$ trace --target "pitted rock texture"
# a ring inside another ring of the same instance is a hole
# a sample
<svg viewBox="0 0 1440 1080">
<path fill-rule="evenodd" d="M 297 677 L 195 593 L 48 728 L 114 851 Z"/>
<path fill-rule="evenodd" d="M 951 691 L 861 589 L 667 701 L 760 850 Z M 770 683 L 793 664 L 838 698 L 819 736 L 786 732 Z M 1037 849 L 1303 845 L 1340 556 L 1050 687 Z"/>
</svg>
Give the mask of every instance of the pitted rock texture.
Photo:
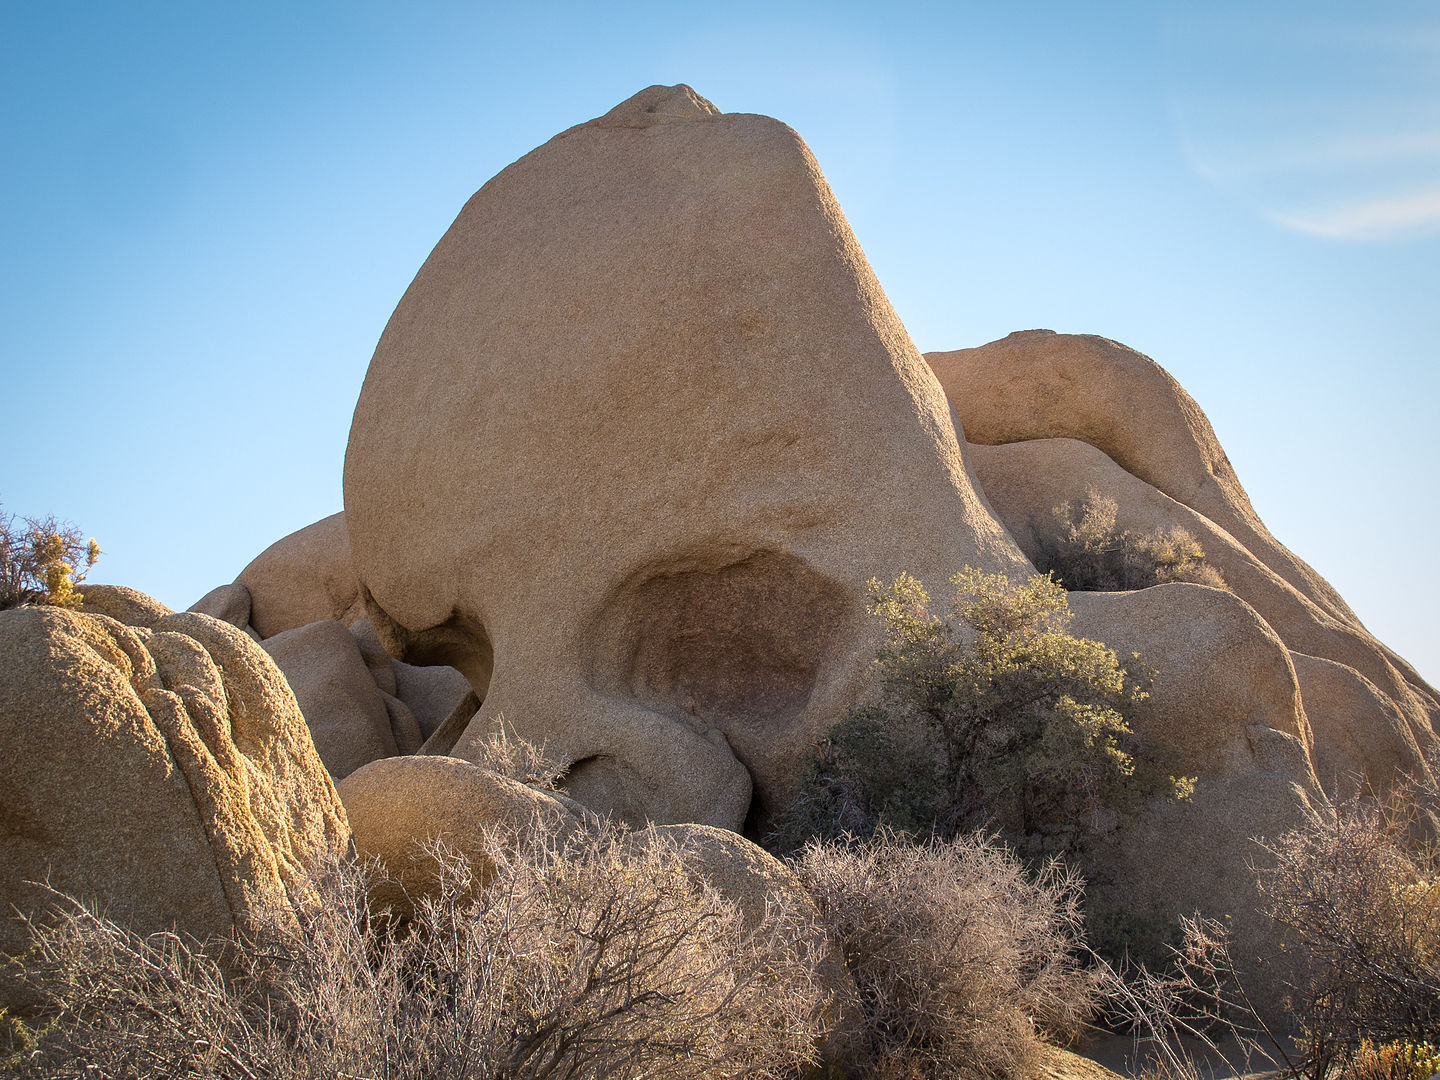
<svg viewBox="0 0 1440 1080">
<path fill-rule="evenodd" d="M 142 933 L 174 927 L 202 939 L 252 929 L 261 913 L 313 895 L 309 874 L 345 852 L 350 836 L 343 808 L 314 748 L 290 689 L 268 656 L 237 628 L 200 614 L 164 615 L 151 629 L 125 626 L 113 619 L 46 607 L 0 611 L 0 654 L 6 659 L 0 697 L 0 909 L 39 914 L 49 900 L 28 882 L 49 881 L 55 889 L 98 902 L 110 915 Z M 0 929 L 0 953 L 13 954 L 24 946 L 24 930 L 8 916 Z"/>
<path fill-rule="evenodd" d="M 350 546 L 343 512 L 329 516 L 276 541 L 244 568 L 235 582 L 246 587 L 251 597 L 250 624 L 262 639 L 321 620 L 334 620 L 350 625 L 365 615 L 350 557 Z"/>
<path fill-rule="evenodd" d="M 81 611 L 87 614 L 108 616 L 127 626 L 148 628 L 172 612 L 167 606 L 137 590 L 126 586 L 95 584 L 84 582 L 79 589 L 82 599 Z"/>
<path fill-rule="evenodd" d="M 571 794 L 632 821 L 693 821 L 739 829 L 750 811 L 753 825 L 786 794 L 806 748 L 868 690 L 877 630 L 864 613 L 864 581 L 908 571 L 938 587 L 962 565 L 1024 573 L 1029 566 L 975 492 L 944 394 L 893 312 L 808 148 L 790 128 L 765 116 L 724 114 L 684 86 L 649 88 L 598 119 L 568 130 L 497 175 L 470 200 L 401 299 L 374 355 L 354 416 L 345 466 L 346 525 L 368 612 L 388 650 L 405 662 L 456 666 L 483 700 L 478 731 L 497 716 L 569 760 Z"/>
</svg>

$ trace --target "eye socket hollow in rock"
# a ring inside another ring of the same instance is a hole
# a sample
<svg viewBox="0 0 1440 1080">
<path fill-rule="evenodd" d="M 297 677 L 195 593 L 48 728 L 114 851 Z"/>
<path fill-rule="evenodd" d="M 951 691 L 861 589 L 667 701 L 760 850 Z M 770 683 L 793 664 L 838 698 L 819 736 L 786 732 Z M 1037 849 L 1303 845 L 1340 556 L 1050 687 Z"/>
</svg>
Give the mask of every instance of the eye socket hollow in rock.
<svg viewBox="0 0 1440 1080">
<path fill-rule="evenodd" d="M 805 711 L 836 628 L 844 624 L 844 590 L 793 554 L 771 550 L 745 550 L 718 546 L 640 569 L 616 590 L 598 612 L 587 638 L 592 643 L 591 684 L 601 692 L 633 697 L 659 712 L 694 720 L 724 733 L 742 762 L 749 764 L 771 739 L 786 733 Z"/>
</svg>

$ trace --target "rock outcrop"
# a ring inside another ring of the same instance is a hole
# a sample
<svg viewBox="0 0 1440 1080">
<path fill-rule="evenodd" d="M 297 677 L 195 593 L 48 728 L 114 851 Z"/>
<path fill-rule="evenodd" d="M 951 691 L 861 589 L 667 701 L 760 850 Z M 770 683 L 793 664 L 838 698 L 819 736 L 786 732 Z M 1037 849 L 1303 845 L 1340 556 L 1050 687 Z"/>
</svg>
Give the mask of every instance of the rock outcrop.
<svg viewBox="0 0 1440 1080">
<path fill-rule="evenodd" d="M 990 504 L 1030 559 L 1044 564 L 1062 529 L 1054 510 L 1095 492 L 1116 502 L 1118 528 L 1140 533 L 1183 527 L 1202 545 L 1207 562 L 1221 571 L 1229 588 L 1259 613 L 1311 676 L 1301 684 L 1305 710 L 1323 718 L 1315 732 L 1314 760 L 1320 781 L 1334 793 L 1358 776 L 1377 793 L 1387 791 L 1402 775 L 1429 776 L 1440 712 L 1435 692 L 1409 665 L 1369 634 L 1329 584 L 1274 539 L 1257 518 L 1199 406 L 1154 361 L 1106 339 L 1030 330 L 977 349 L 927 355 L 964 420 L 971 461 Z M 1336 665 L 1322 670 L 1311 659 Z"/>
<path fill-rule="evenodd" d="M 1139 708 L 1134 726 L 1170 773 L 1196 778 L 1194 793 L 1186 802 L 1156 800 L 1088 853 L 1087 895 L 1112 912 L 1122 912 L 1134 927 L 1175 927 L 1177 918 L 1199 911 L 1225 920 L 1236 941 L 1236 956 L 1255 985 L 1280 995 L 1276 969 L 1252 962 L 1270 952 L 1275 929 L 1261 916 L 1253 866 L 1265 860 L 1257 837 L 1276 837 L 1300 825 L 1318 787 L 1309 756 L 1311 736 L 1290 654 L 1282 641 L 1248 604 L 1226 590 L 1191 584 L 1169 584 L 1131 592 L 1071 592 L 1074 634 L 1109 644 L 1131 669 L 1153 677 L 1149 699 Z"/>
<path fill-rule="evenodd" d="M 375 759 L 397 756 L 400 752 L 386 699 L 376 684 L 353 634 L 335 620 L 322 620 L 266 638 L 261 645 L 279 667 L 293 691 L 318 752 L 329 773 L 338 780 Z M 404 728 L 408 710 L 401 717 L 402 738 L 418 750 L 418 731 L 407 737 L 415 725 L 412 717 Z"/>
<path fill-rule="evenodd" d="M 336 620 L 348 625 L 365 616 L 350 558 L 350 548 L 344 513 L 336 513 L 276 541 L 244 568 L 235 582 L 246 587 L 251 597 L 250 623 L 262 639 L 321 620 Z"/>
<path fill-rule="evenodd" d="M 937 585 L 962 565 L 1022 572 L 1027 564 L 975 492 L 944 396 L 886 300 L 808 148 L 789 127 L 763 116 L 722 114 L 687 87 L 651 87 L 598 119 L 568 130 L 503 171 L 473 196 L 408 288 L 379 343 L 356 408 L 345 465 L 346 525 L 367 611 L 387 649 L 404 661 L 458 667 L 483 701 L 480 730 L 499 712 L 522 735 L 547 744 L 572 764 L 566 786 L 577 799 L 634 821 L 692 821 L 736 828 L 761 818 L 786 792 L 807 746 L 866 691 L 876 640 L 863 606 L 864 581 L 908 571 Z M 470 733 L 452 751 L 465 757 Z"/>
<path fill-rule="evenodd" d="M 1130 473 L 1216 523 L 1278 575 L 1337 618 L 1359 625 L 1353 613 L 1330 584 L 1276 540 L 1258 517 L 1202 410 L 1184 389 L 1152 359 L 1115 341 L 1092 335 L 1062 335 L 1046 330 L 1021 331 L 977 348 L 925 354 L 956 409 L 969 442 L 989 445 L 1055 438 L 1075 438 L 1097 448 Z"/>
<path fill-rule="evenodd" d="M 174 927 L 202 939 L 251 929 L 271 911 L 311 895 L 310 873 L 342 855 L 350 839 L 345 814 L 284 678 L 262 650 L 235 627 L 192 612 L 164 615 L 151 628 L 126 626 L 107 617 L 45 607 L 0 611 L 0 652 L 5 665 L 0 691 L 0 909 L 8 915 L 0 929 L 0 952 L 13 955 L 23 947 L 26 934 L 10 912 L 42 913 L 50 898 L 35 881 L 89 901 L 141 933 Z"/>
<path fill-rule="evenodd" d="M 108 616 L 127 626 L 146 628 L 154 626 L 158 621 L 172 613 L 168 607 L 138 590 L 124 586 L 86 583 L 81 590 L 82 604 L 80 610 L 87 614 Z"/>
<path fill-rule="evenodd" d="M 244 585 L 236 583 L 216 587 L 190 606 L 187 610 L 208 615 L 230 624 L 239 629 L 254 632 L 250 625 L 252 601 L 249 591 Z"/>
</svg>

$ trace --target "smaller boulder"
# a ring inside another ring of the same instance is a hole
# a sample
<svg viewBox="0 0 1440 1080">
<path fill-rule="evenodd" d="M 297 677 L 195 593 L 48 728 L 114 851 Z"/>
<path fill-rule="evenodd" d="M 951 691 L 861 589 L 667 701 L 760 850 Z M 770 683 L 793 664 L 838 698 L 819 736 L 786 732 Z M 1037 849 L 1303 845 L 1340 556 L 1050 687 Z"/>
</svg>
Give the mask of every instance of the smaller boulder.
<svg viewBox="0 0 1440 1080">
<path fill-rule="evenodd" d="M 243 631 L 249 627 L 252 602 L 249 591 L 243 584 L 231 583 L 211 590 L 187 609 L 191 612 L 205 614 L 230 624 Z"/>
<path fill-rule="evenodd" d="M 249 622 L 263 639 L 318 621 L 333 620 L 349 625 L 366 615 L 350 557 L 350 545 L 343 512 L 320 520 L 275 542 L 243 569 L 236 582 L 248 588 L 253 603 Z"/>
<path fill-rule="evenodd" d="M 397 689 L 393 692 L 411 709 L 422 733 L 428 739 L 441 725 L 472 693 L 470 684 L 457 669 L 446 666 L 417 666 L 396 661 L 392 664 Z"/>
<path fill-rule="evenodd" d="M 395 695 L 397 691 L 396 675 L 393 667 L 394 661 L 379 640 L 369 619 L 359 619 L 349 627 L 356 641 L 366 665 L 379 688 L 386 694 Z"/>
<path fill-rule="evenodd" d="M 1430 767 L 1405 718 L 1393 701 L 1357 670 L 1332 660 L 1292 651 L 1291 655 L 1313 736 L 1312 756 L 1317 777 L 1326 791 L 1338 799 L 1354 793 L 1357 786 L 1372 794 L 1387 794 L 1401 777 L 1425 775 Z"/>
<path fill-rule="evenodd" d="M 321 758 L 330 774 L 339 780 L 369 762 L 400 754 L 386 703 L 365 664 L 355 639 L 341 622 L 324 620 L 277 634 L 260 643 L 288 680 Z"/>
<path fill-rule="evenodd" d="M 80 611 L 86 614 L 107 616 L 124 625 L 148 629 L 173 612 L 167 606 L 138 590 L 123 586 L 85 583 L 78 588 L 82 599 Z"/>
<path fill-rule="evenodd" d="M 372 904 L 407 917 L 414 900 L 437 889 L 437 866 L 426 846 L 437 842 L 468 859 L 477 884 L 483 886 L 493 877 L 494 867 L 490 854 L 496 833 L 515 845 L 552 836 L 561 841 L 582 831 L 582 821 L 553 796 L 459 759 L 437 756 L 389 758 L 368 763 L 336 785 L 354 834 L 356 852 L 364 860 L 378 860 L 387 877 L 372 890 Z"/>
</svg>

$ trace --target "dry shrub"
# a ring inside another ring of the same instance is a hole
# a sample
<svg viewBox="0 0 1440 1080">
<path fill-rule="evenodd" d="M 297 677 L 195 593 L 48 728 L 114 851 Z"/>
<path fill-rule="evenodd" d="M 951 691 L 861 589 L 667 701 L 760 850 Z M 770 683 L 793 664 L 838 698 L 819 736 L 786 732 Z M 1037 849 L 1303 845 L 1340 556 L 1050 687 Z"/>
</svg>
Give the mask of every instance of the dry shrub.
<svg viewBox="0 0 1440 1080">
<path fill-rule="evenodd" d="M 1190 582 L 1224 589 L 1227 585 L 1218 569 L 1206 562 L 1200 543 L 1186 530 L 1179 526 L 1142 533 L 1120 529 L 1117 523 L 1118 503 L 1092 489 L 1082 500 L 1055 507 L 1054 514 L 1061 529 L 1055 541 L 1042 550 L 1037 566 L 1043 572 L 1053 572 L 1068 590 L 1119 591 L 1139 589 L 1172 582 Z"/>
<path fill-rule="evenodd" d="M 404 927 L 369 919 L 366 874 L 341 866 L 324 888 L 325 904 L 305 912 L 298 931 L 278 918 L 266 939 L 243 947 L 205 947 L 170 934 L 137 937 L 71 900 L 50 927 L 39 927 L 29 975 L 53 1007 L 53 1023 L 39 1050 L 14 1066 L 19 1076 L 173 1078 L 198 1076 L 258 1080 L 365 1078 L 684 1078 L 793 1076 L 814 1059 L 822 1002 L 814 977 L 813 939 L 803 916 L 777 899 L 764 923 L 747 933 L 735 907 L 685 870 L 673 844 L 624 845 L 609 831 L 567 854 L 545 845 L 515 855 L 510 838 L 496 837 L 488 854 L 499 871 L 489 888 L 475 893 L 464 860 L 438 849 L 442 886 Z"/>
<path fill-rule="evenodd" d="M 849 1062 L 859 1077 L 1016 1077 L 1035 1074 L 1042 1035 L 1067 1041 L 1077 1035 L 1095 1005 L 1096 980 L 1077 961 L 1081 938 L 1080 883 L 1053 860 L 1033 879 L 1019 860 L 994 841 L 978 835 L 914 844 L 884 832 L 860 842 L 816 842 L 806 847 L 792 864 L 821 909 L 832 937 L 840 943 L 859 994 L 853 1010 L 863 1027 L 847 1034 Z"/>
<path fill-rule="evenodd" d="M 1440 1073 L 1440 1047 L 1433 1042 L 1417 1043 L 1412 1042 L 1392 1043 L 1378 1047 L 1366 1042 L 1340 1072 L 1340 1080 L 1425 1080 Z"/>
<path fill-rule="evenodd" d="M 1135 1039 L 1135 1059 L 1147 1080 L 1197 1080 L 1220 1075 L 1249 1076 L 1283 1066 L 1286 1073 L 1295 1071 L 1285 1047 L 1265 1021 L 1237 971 L 1228 930 L 1221 921 L 1198 915 L 1180 918 L 1180 944 L 1168 948 L 1168 962 L 1151 967 L 1125 959 L 1117 967 L 1097 959 L 1096 972 L 1104 999 L 1100 1022 L 1109 1030 L 1129 1034 Z"/>
<path fill-rule="evenodd" d="M 501 714 L 497 713 L 490 731 L 470 748 L 467 760 L 480 767 L 504 777 L 546 791 L 555 791 L 568 766 L 564 761 L 552 755 L 545 744 L 536 744 L 519 736 Z"/>
<path fill-rule="evenodd" d="M 1311 1074 L 1319 1080 L 1335 1066 L 1358 1075 L 1380 1067 L 1378 1053 L 1391 1063 L 1440 1034 L 1440 853 L 1418 820 L 1428 793 L 1412 786 L 1386 802 L 1360 797 L 1312 808 L 1304 825 L 1268 846 L 1274 862 L 1260 877 L 1266 913 L 1290 934 L 1302 962 L 1302 975 L 1293 983 L 1289 1005 L 1305 1039 Z M 1357 1072 L 1368 1054 L 1369 1066 Z"/>
</svg>

